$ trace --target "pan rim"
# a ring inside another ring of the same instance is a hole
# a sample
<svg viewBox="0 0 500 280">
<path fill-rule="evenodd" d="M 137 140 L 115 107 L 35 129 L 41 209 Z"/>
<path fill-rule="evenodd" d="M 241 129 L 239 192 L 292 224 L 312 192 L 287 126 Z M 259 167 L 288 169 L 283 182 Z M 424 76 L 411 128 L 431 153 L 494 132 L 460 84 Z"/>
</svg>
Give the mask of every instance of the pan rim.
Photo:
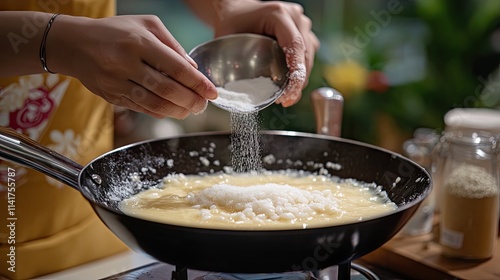
<svg viewBox="0 0 500 280">
<path fill-rule="evenodd" d="M 94 202 L 93 199 L 89 198 L 86 193 L 81 191 L 82 187 L 83 173 L 95 162 L 109 155 L 138 146 L 155 142 L 192 137 L 196 137 L 220 135 L 231 135 L 230 131 L 210 131 L 187 133 L 180 135 L 145 140 L 118 147 L 95 158 L 82 168 L 78 176 L 78 181 L 80 192 L 92 206 L 102 208 L 115 214 L 125 215 L 136 220 L 159 224 L 178 228 L 193 229 L 205 231 L 220 231 L 243 232 L 253 233 L 260 232 L 283 232 L 313 230 L 333 228 L 337 229 L 344 226 L 364 224 L 383 217 L 388 217 L 399 214 L 404 211 L 420 203 L 429 196 L 433 188 L 432 178 L 427 170 L 412 160 L 400 154 L 378 146 L 350 139 L 333 136 L 305 132 L 278 130 L 261 130 L 259 134 L 269 135 L 288 136 L 329 140 L 333 140 L 359 146 L 362 146 L 385 153 L 390 154 L 392 157 L 407 161 L 416 167 L 428 177 L 430 186 L 426 188 L 419 197 L 398 207 L 394 210 L 386 214 L 381 214 L 369 217 L 360 221 L 354 221 L 334 225 L 330 225 L 311 227 L 300 229 L 252 229 L 210 228 L 163 223 L 151 220 L 142 219 L 124 214 L 111 207 Z"/>
</svg>

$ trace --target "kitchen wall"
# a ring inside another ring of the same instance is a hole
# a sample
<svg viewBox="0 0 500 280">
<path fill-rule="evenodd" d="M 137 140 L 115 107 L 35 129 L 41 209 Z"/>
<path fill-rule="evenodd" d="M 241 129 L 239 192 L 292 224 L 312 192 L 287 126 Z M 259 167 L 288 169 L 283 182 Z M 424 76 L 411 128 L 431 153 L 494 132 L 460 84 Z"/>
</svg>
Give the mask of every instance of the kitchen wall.
<svg viewBox="0 0 500 280">
<path fill-rule="evenodd" d="M 341 91 L 345 98 L 344 116 L 342 133 L 343 137 L 379 145 L 392 150 L 400 150 L 404 140 L 409 139 L 416 128 L 427 127 L 439 130 L 443 128 L 443 116 L 448 110 L 458 107 L 486 107 L 500 109 L 500 89 L 498 81 L 500 54 L 500 0 L 376 0 L 372 1 L 356 0 L 295 0 L 303 5 L 305 12 L 312 20 L 314 30 L 322 42 L 307 88 L 303 92 L 303 97 L 299 103 L 287 109 L 274 105 L 261 112 L 261 128 L 266 129 L 280 129 L 315 132 L 315 122 L 309 95 L 312 90 L 322 86 L 333 87 Z M 212 32 L 191 13 L 181 0 L 118 0 L 118 14 L 156 14 L 186 50 L 212 38 Z M 228 114 L 210 105 L 205 114 L 191 117 L 183 121 L 165 120 L 158 121 L 160 134 L 210 130 L 229 130 Z M 173 124 L 177 129 L 161 128 L 163 123 Z"/>
</svg>

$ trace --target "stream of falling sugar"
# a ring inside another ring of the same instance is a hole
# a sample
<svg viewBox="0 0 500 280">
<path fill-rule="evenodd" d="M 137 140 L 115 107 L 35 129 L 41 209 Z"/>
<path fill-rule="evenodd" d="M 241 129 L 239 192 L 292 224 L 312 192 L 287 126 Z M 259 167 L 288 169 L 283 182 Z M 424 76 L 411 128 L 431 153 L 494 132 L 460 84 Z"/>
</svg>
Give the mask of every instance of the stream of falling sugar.
<svg viewBox="0 0 500 280">
<path fill-rule="evenodd" d="M 231 138 L 231 158 L 233 170 L 238 173 L 245 172 L 259 171 L 262 167 L 262 164 L 260 154 L 260 140 L 259 131 L 260 125 L 258 112 L 230 112 Z"/>
</svg>

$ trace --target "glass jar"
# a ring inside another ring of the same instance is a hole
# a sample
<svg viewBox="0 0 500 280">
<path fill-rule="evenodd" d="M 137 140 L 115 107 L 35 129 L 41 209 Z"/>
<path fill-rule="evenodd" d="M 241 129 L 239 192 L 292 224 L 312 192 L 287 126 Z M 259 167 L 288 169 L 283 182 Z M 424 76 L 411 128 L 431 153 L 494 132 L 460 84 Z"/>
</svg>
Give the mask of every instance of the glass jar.
<svg viewBox="0 0 500 280">
<path fill-rule="evenodd" d="M 426 169 L 430 174 L 432 163 L 432 152 L 436 144 L 439 140 L 440 136 L 437 131 L 429 128 L 419 128 L 414 131 L 413 138 L 404 142 L 403 147 L 405 156 L 414 161 Z M 429 196 L 425 199 L 411 218 L 402 229 L 400 233 L 407 235 L 414 236 L 426 234 L 431 232 L 433 227 L 434 212 L 435 206 L 435 189 L 434 187 Z"/>
<path fill-rule="evenodd" d="M 491 257 L 494 251 L 498 231 L 499 209 L 498 155 L 496 138 L 493 134 L 486 132 L 475 132 L 467 133 L 454 131 L 444 135 L 440 148 L 440 154 L 442 158 L 440 183 L 441 184 L 440 231 L 440 242 L 443 254 L 450 257 L 465 259 L 483 259 Z"/>
<path fill-rule="evenodd" d="M 471 135 L 478 132 L 486 132 L 494 135 L 498 138 L 500 138 L 500 110 L 481 108 L 454 108 L 446 113 L 444 117 L 445 128 L 444 135 Z M 435 212 L 438 213 L 440 212 L 442 197 L 442 177 L 444 160 L 447 156 L 448 151 L 446 147 L 443 147 L 443 141 L 446 137 L 441 137 L 441 139 L 434 149 L 432 156 L 432 166 L 431 171 L 433 183 L 433 191 L 436 196 Z"/>
</svg>

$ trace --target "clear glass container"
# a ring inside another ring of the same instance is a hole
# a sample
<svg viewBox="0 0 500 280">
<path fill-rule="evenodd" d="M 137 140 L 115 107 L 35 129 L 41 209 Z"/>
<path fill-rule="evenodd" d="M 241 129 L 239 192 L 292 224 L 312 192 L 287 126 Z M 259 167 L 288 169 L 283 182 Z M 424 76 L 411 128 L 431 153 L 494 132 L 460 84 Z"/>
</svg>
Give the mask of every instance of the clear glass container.
<svg viewBox="0 0 500 280">
<path fill-rule="evenodd" d="M 435 146 L 438 142 L 440 138 L 440 134 L 435 130 L 428 128 L 419 128 L 414 131 L 413 138 L 404 142 L 403 147 L 406 156 L 424 168 L 431 174 L 432 158 L 432 153 Z M 426 234 L 432 231 L 434 218 L 435 200 L 436 197 L 434 187 L 430 194 L 422 203 L 412 217 L 402 229 L 400 233 L 407 235 L 414 236 Z"/>
<path fill-rule="evenodd" d="M 444 134 L 439 149 L 439 154 L 441 159 L 440 186 L 441 190 L 440 223 L 440 236 L 439 240 L 444 255 L 449 257 L 465 259 L 486 259 L 493 255 L 498 232 L 499 210 L 500 199 L 499 194 L 499 175 L 497 139 L 493 134 L 486 132 L 474 132 L 466 133 L 457 131 Z"/>
</svg>

